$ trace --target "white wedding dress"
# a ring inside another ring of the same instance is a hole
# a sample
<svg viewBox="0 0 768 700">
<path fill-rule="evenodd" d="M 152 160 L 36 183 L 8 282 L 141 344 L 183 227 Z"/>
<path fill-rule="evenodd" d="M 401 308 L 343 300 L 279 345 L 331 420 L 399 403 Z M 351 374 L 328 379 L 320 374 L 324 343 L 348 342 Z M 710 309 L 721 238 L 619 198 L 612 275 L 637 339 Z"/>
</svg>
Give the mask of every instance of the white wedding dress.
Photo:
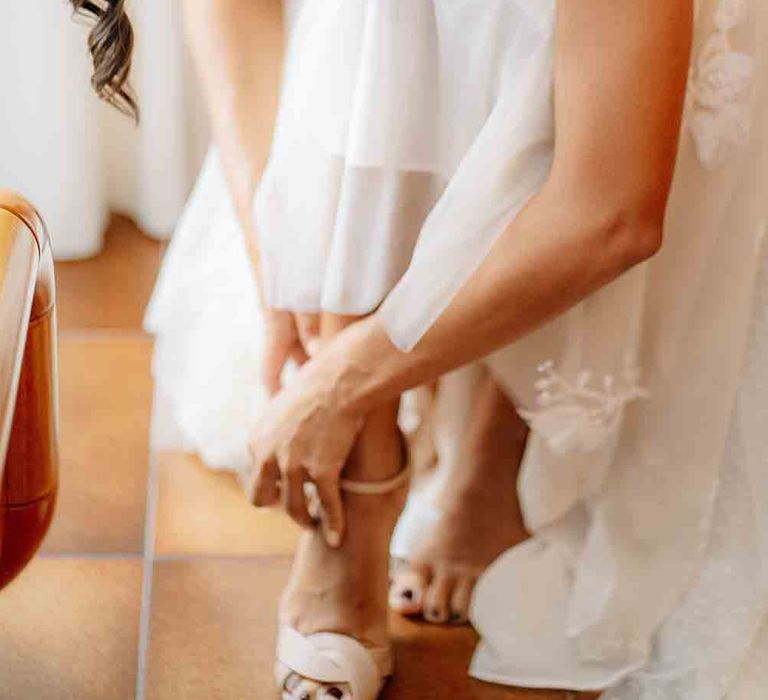
<svg viewBox="0 0 768 700">
<path fill-rule="evenodd" d="M 768 256 L 763 244 L 766 227 L 766 98 L 768 56 L 757 39 L 768 31 L 768 7 L 758 0 L 703 0 L 698 4 L 695 50 L 678 165 L 661 253 L 539 331 L 483 360 L 520 408 L 532 431 L 521 472 L 520 497 L 532 539 L 504 554 L 479 581 L 471 616 L 482 638 L 471 669 L 478 678 L 513 685 L 605 690 L 609 700 L 754 700 L 768 696 L 768 555 Z M 487 253 L 494 239 L 544 181 L 550 168 L 554 135 L 552 103 L 552 46 L 555 0 L 387 0 L 338 3 L 297 0 L 287 6 L 290 34 L 280 112 L 272 153 L 253 206 L 264 263 L 266 303 L 286 308 L 360 314 L 377 308 L 394 343 L 407 351 L 420 338 Z M 264 337 L 250 265 L 216 155 L 212 150 L 166 258 L 146 323 L 156 335 L 156 444 L 183 444 L 213 467 L 236 468 L 247 462 L 247 435 L 266 402 L 258 365 Z M 447 460 L 466 411 L 448 404 L 439 449 Z M 471 368 L 445 377 L 445 386 L 472 383 Z M 406 522 L 397 540 L 404 549 L 410 540 Z"/>
</svg>

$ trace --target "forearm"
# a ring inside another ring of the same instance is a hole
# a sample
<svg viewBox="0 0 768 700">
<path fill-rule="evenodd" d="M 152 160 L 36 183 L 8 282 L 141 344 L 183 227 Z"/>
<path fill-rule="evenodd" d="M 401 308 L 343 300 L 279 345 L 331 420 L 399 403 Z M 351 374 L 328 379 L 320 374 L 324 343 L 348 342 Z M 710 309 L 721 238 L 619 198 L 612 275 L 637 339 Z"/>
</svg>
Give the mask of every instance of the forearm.
<svg viewBox="0 0 768 700">
<path fill-rule="evenodd" d="M 235 207 L 254 262 L 258 262 L 256 239 L 251 214 L 251 202 L 269 151 L 277 105 L 282 55 L 281 3 L 277 0 L 185 0 L 185 23 L 187 35 L 208 109 L 215 143 L 218 148 Z"/>
<path fill-rule="evenodd" d="M 692 27 L 692 0 L 648 0 L 642 3 L 617 3 L 612 0 L 559 0 L 557 13 L 555 80 L 556 133 L 554 163 L 548 182 L 496 241 L 492 251 L 413 350 L 404 354 L 392 345 L 376 315 L 349 331 L 334 351 L 339 400 L 353 410 L 362 410 L 521 338 L 655 253 L 661 243 L 662 226 L 675 163 L 689 62 Z"/>
<path fill-rule="evenodd" d="M 409 388 L 434 379 L 451 370 L 481 357 L 526 335 L 653 254 L 661 242 L 661 221 L 655 210 L 605 211 L 597 215 L 594 206 L 567 201 L 557 185 L 547 185 L 499 238 L 487 258 L 456 296 L 442 315 L 411 352 L 401 352 L 392 344 L 376 315 L 348 330 L 328 359 L 337 363 L 339 395 L 350 410 L 367 410 Z"/>
</svg>

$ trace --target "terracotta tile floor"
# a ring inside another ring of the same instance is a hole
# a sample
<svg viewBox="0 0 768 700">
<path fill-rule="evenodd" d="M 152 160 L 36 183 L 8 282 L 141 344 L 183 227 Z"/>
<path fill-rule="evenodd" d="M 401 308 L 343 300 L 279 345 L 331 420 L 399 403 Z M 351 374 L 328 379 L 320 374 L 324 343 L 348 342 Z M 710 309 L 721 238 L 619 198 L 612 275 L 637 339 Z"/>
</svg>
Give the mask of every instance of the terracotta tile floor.
<svg viewBox="0 0 768 700">
<path fill-rule="evenodd" d="M 41 555 L 0 597 L 0 699 L 24 700 L 275 700 L 271 672 L 276 600 L 285 581 L 297 532 L 280 513 L 258 512 L 246 506 L 230 476 L 207 472 L 194 458 L 183 454 L 149 455 L 148 438 L 151 404 L 150 358 L 151 342 L 139 325 L 158 268 L 161 246 L 138 233 L 128 220 L 116 218 L 110 228 L 104 253 L 90 261 L 58 264 L 62 427 L 62 494 L 55 523 Z M 469 680 L 465 674 L 475 637 L 470 630 L 441 629 L 393 618 L 399 673 L 385 692 L 385 700 L 426 700 L 445 697 L 455 700 L 562 700 L 566 694 L 505 689 Z"/>
<path fill-rule="evenodd" d="M 143 549 L 149 442 L 149 407 L 152 395 L 149 367 L 151 344 L 150 338 L 100 335 L 90 339 L 63 329 L 59 350 L 61 429 L 61 462 L 62 476 L 56 518 L 44 547 L 47 552 L 132 553 L 140 556 Z"/>
<path fill-rule="evenodd" d="M 248 504 L 232 475 L 207 470 L 196 458 L 180 453 L 166 453 L 157 456 L 158 488 L 156 519 L 156 553 L 160 556 L 200 555 L 231 556 L 287 555 L 293 552 L 298 530 L 283 514 L 275 510 L 258 510 Z"/>
<path fill-rule="evenodd" d="M 141 326 L 144 310 L 156 277 L 162 246 L 155 241 L 138 233 L 130 221 L 121 217 L 114 217 L 105 235 L 105 243 L 102 253 L 95 259 L 62 263 L 56 266 L 59 326 L 62 331 L 104 329 L 139 331 Z"/>
<path fill-rule="evenodd" d="M 41 557 L 32 563 L 19 579 L 0 594 L 0 626 L 2 637 L 0 648 L 0 698 L 12 700 L 126 700 L 135 696 L 142 581 L 142 564 L 140 559 L 109 558 L 100 560 L 82 558 L 52 559 Z"/>
</svg>

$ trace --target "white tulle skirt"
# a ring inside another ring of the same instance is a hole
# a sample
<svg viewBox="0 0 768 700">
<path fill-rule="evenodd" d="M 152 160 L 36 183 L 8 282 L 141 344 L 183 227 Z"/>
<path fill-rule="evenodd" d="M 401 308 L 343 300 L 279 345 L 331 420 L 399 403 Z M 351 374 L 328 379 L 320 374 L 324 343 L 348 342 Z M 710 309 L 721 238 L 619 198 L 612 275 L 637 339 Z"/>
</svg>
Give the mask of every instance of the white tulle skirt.
<svg viewBox="0 0 768 700">
<path fill-rule="evenodd" d="M 765 156 L 759 145 L 768 120 L 765 104 L 766 48 L 756 40 L 768 25 L 768 8 L 755 2 L 709 0 L 699 3 L 694 66 L 663 252 L 537 332 L 482 361 L 514 400 L 532 428 L 518 490 L 532 539 L 504 554 L 477 587 L 472 618 L 482 637 L 471 671 L 479 678 L 514 685 L 607 690 L 610 700 L 756 700 L 768 685 L 761 658 L 768 648 L 768 438 L 766 355 L 768 351 Z M 486 254 L 496 236 L 546 178 L 553 152 L 552 41 L 555 2 L 412 0 L 336 3 L 305 0 L 291 5 L 291 36 L 274 150 L 253 207 L 263 254 L 266 302 L 283 308 L 363 314 L 377 307 L 392 340 L 406 350 L 418 340 Z M 146 320 L 157 339 L 154 370 L 157 383 L 156 442 L 194 449 L 213 467 L 235 468 L 246 463 L 247 436 L 265 403 L 259 367 L 263 330 L 255 284 L 216 154 L 212 150 L 169 251 Z M 441 458 L 454 460 L 466 406 L 442 406 Z M 395 553 L 406 556 L 423 521 L 414 500 L 395 540 Z M 471 391 L 472 368 L 445 377 L 437 402 Z"/>
</svg>

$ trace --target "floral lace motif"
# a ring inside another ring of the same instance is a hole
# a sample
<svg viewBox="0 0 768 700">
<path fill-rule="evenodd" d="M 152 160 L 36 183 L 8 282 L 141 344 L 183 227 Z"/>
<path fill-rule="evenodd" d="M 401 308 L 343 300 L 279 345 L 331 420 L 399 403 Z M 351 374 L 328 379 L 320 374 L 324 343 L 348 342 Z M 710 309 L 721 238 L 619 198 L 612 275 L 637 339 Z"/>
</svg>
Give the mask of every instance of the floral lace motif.
<svg viewBox="0 0 768 700">
<path fill-rule="evenodd" d="M 750 98 L 754 79 L 754 59 L 748 54 L 733 50 L 730 35 L 732 31 L 746 22 L 748 13 L 747 0 L 720 0 L 715 12 L 715 31 L 703 44 L 693 64 L 689 80 L 688 103 L 688 125 L 694 140 L 700 161 L 707 169 L 713 169 L 722 164 L 733 147 L 747 145 L 751 130 Z"/>
<path fill-rule="evenodd" d="M 648 392 L 639 385 L 640 373 L 635 363 L 627 356 L 618 379 L 610 374 L 603 377 L 601 390 L 594 387 L 591 372 L 585 370 L 579 373 L 574 383 L 557 372 L 553 361 L 547 361 L 538 368 L 542 376 L 536 383 L 538 409 L 529 411 L 520 411 L 520 415 L 527 421 L 532 431 L 543 437 L 551 451 L 560 455 L 572 452 L 591 452 L 603 445 L 618 429 L 625 405 L 636 399 L 648 397 Z"/>
</svg>

